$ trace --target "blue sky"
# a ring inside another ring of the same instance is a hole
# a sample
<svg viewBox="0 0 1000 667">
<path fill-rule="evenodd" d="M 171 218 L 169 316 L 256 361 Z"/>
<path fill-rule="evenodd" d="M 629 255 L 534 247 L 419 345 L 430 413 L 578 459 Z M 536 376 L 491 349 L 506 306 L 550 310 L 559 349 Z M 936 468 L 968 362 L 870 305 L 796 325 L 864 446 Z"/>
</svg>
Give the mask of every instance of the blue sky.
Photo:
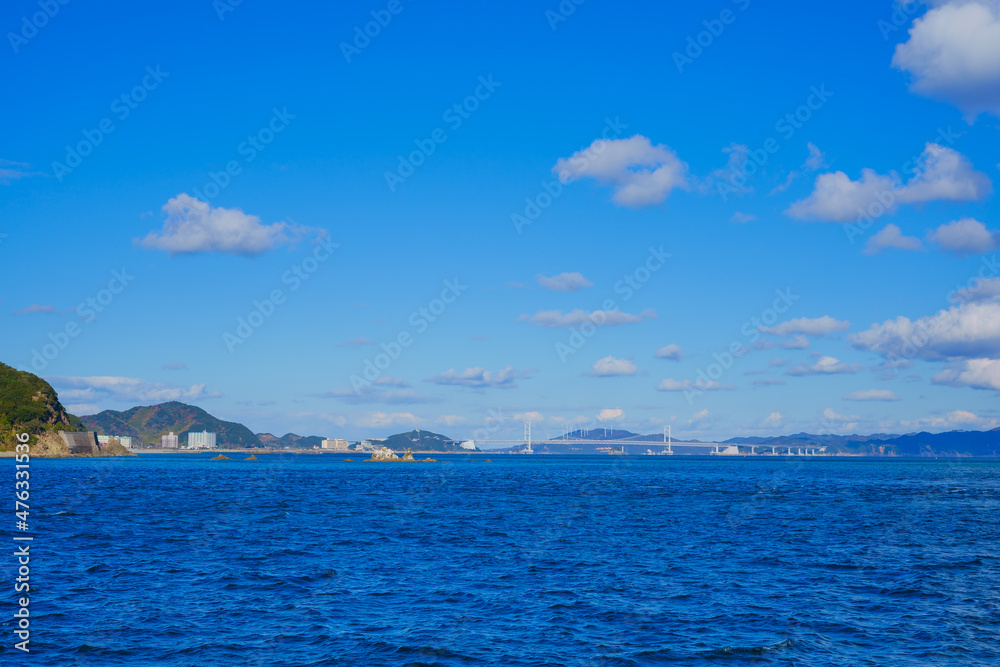
<svg viewBox="0 0 1000 667">
<path fill-rule="evenodd" d="M 77 414 L 180 399 L 263 432 L 377 437 L 416 426 L 458 437 L 519 435 L 525 418 L 538 438 L 578 426 L 622 428 L 702 439 L 793 432 L 902 432 L 1000 426 L 1000 239 L 996 197 L 1000 102 L 1000 5 L 994 0 L 924 3 L 848 2 L 811 6 L 743 0 L 670 6 L 659 3 L 521 2 L 498 5 L 420 1 L 270 4 L 259 2 L 42 3 L 17 1 L 0 12 L 5 41 L 0 56 L 8 101 L 0 111 L 0 343 L 3 361 L 47 377 Z"/>
</svg>

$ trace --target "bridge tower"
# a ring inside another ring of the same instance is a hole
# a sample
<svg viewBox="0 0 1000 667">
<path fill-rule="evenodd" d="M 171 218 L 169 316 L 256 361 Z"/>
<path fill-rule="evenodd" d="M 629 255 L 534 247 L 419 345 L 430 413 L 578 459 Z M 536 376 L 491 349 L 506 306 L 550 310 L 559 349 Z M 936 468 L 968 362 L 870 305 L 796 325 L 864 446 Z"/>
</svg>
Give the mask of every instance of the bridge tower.
<svg viewBox="0 0 1000 667">
<path fill-rule="evenodd" d="M 523 451 L 527 454 L 534 454 L 531 444 L 531 422 L 527 420 L 524 424 L 524 437 L 526 445 L 526 449 Z"/>
</svg>

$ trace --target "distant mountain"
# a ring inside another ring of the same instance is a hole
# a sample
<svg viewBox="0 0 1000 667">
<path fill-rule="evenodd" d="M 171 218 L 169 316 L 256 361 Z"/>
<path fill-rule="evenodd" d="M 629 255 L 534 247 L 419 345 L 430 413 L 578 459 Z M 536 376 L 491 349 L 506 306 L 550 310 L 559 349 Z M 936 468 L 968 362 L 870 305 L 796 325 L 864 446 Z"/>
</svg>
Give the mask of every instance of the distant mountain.
<svg viewBox="0 0 1000 667">
<path fill-rule="evenodd" d="M 136 407 L 123 412 L 107 410 L 95 415 L 88 415 L 81 418 L 86 427 L 101 434 L 131 436 L 141 443 L 160 445 L 160 436 L 172 431 L 177 434 L 181 443 L 185 443 L 188 432 L 206 431 L 217 433 L 217 446 L 242 447 L 261 447 L 262 443 L 256 435 L 242 424 L 220 420 L 198 407 L 174 401 L 156 405 Z"/>
<path fill-rule="evenodd" d="M 1000 456 L 1000 428 L 989 431 L 954 431 L 936 434 L 926 433 L 909 434 L 835 435 L 827 434 L 821 435 L 801 433 L 786 436 L 768 437 L 734 438 L 724 441 L 729 444 L 787 447 L 810 446 L 826 446 L 831 452 L 866 455 L 915 456 Z"/>
<path fill-rule="evenodd" d="M 737 437 L 724 441 L 728 444 L 795 446 L 836 446 L 850 448 L 857 447 L 859 443 L 880 442 L 900 437 L 899 434 L 846 435 L 824 434 L 820 435 L 801 432 L 800 433 L 783 436 L 753 437 Z"/>
<path fill-rule="evenodd" d="M 79 418 L 69 413 L 59 401 L 57 393 L 50 384 L 41 378 L 29 372 L 20 371 L 0 362 L 0 450 L 12 449 L 14 444 L 12 432 L 26 432 L 33 435 L 38 435 L 46 431 L 61 430 L 73 431 L 82 429 L 83 425 Z"/>
<path fill-rule="evenodd" d="M 395 434 L 379 442 L 383 445 L 395 451 L 405 451 L 408 447 L 417 452 L 462 452 L 471 450 L 464 450 L 453 440 L 443 435 L 421 430 L 415 430 L 405 433 Z"/>
<path fill-rule="evenodd" d="M 283 436 L 279 437 L 269 433 L 257 433 L 257 437 L 266 447 L 285 448 L 305 448 L 309 449 L 320 446 L 324 437 L 320 436 L 302 436 L 292 433 L 288 433 Z"/>
</svg>

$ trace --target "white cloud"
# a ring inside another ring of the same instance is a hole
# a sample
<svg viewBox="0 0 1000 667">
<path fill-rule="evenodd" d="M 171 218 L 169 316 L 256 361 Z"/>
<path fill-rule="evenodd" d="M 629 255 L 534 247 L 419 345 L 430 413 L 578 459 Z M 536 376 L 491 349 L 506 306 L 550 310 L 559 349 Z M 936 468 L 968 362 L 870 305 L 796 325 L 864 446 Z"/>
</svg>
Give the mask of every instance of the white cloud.
<svg viewBox="0 0 1000 667">
<path fill-rule="evenodd" d="M 872 326 L 866 331 L 849 335 L 849 340 L 855 348 L 872 351 L 889 358 L 902 359 L 920 358 L 926 360 L 995 358 L 1000 356 L 1000 300 L 965 303 L 942 310 L 937 315 L 924 317 L 914 321 L 902 316 Z"/>
<path fill-rule="evenodd" d="M 876 234 L 870 237 L 863 250 L 863 254 L 879 254 L 884 250 L 890 248 L 904 250 L 920 250 L 923 246 L 921 242 L 918 238 L 914 237 L 905 236 L 897 225 L 889 223 L 883 229 Z"/>
<path fill-rule="evenodd" d="M 751 214 L 747 214 L 740 212 L 735 212 L 731 218 L 732 222 L 740 224 L 744 224 L 758 220 L 757 216 Z"/>
<path fill-rule="evenodd" d="M 848 364 L 830 356 L 822 356 L 812 366 L 802 363 L 786 371 L 786 375 L 795 376 L 818 375 L 845 374 L 853 374 L 859 372 L 862 368 L 860 364 Z"/>
<path fill-rule="evenodd" d="M 911 90 L 920 94 L 952 103 L 964 111 L 970 119 L 983 112 L 1000 113 L 1000 8 L 994 0 L 964 0 L 960 2 L 947 2 L 931 9 L 922 17 L 915 20 L 909 32 L 909 40 L 897 46 L 892 61 L 893 67 L 909 72 L 913 77 Z"/>
<path fill-rule="evenodd" d="M 772 327 L 759 327 L 760 331 L 769 334 L 779 336 L 787 336 L 795 334 L 802 334 L 810 336 L 822 336 L 846 330 L 850 327 L 850 322 L 837 320 L 829 316 L 824 316 L 817 318 L 798 318 L 787 321 Z"/>
<path fill-rule="evenodd" d="M 451 427 L 465 423 L 467 421 L 464 417 L 456 415 L 444 415 L 437 417 L 434 421 L 436 423 Z"/>
<path fill-rule="evenodd" d="M 701 190 L 709 190 L 713 188 L 739 196 L 753 192 L 753 188 L 747 185 L 747 176 L 745 167 L 749 157 L 749 146 L 733 143 L 721 150 L 728 155 L 726 167 L 713 171 L 701 186 Z"/>
<path fill-rule="evenodd" d="M 756 386 L 765 386 L 784 385 L 787 383 L 782 380 L 771 378 L 758 378 L 751 383 Z"/>
<path fill-rule="evenodd" d="M 356 389 L 339 389 L 319 394 L 320 398 L 333 398 L 342 402 L 354 405 L 371 404 L 402 405 L 431 403 L 440 402 L 440 398 L 420 395 L 411 389 L 391 390 L 383 390 L 369 386 Z"/>
<path fill-rule="evenodd" d="M 620 421 L 624 418 L 625 414 L 622 409 L 614 408 L 616 409 L 601 409 L 596 418 L 600 422 L 605 422 Z"/>
<path fill-rule="evenodd" d="M 842 171 L 820 174 L 815 181 L 814 190 L 808 198 L 793 203 L 785 212 L 793 218 L 843 222 L 856 220 L 875 203 L 886 212 L 895 212 L 899 204 L 912 204 L 933 201 L 965 201 L 981 199 L 992 191 L 991 181 L 985 174 L 976 171 L 969 160 L 955 150 L 928 142 L 917 163 L 918 167 L 912 178 L 904 184 L 896 172 L 883 176 L 866 167 L 859 181 L 853 181 Z"/>
<path fill-rule="evenodd" d="M 654 146 L 646 136 L 636 135 L 627 139 L 597 140 L 587 148 L 577 152 L 568 158 L 560 158 L 552 170 L 564 184 L 580 178 L 592 178 L 602 184 L 611 185 L 614 189 L 613 201 L 623 206 L 636 207 L 647 206 L 660 203 L 676 188 L 689 189 L 688 167 L 669 147 L 659 144 Z"/>
<path fill-rule="evenodd" d="M 780 427 L 784 421 L 784 416 L 778 411 L 773 411 L 762 421 L 761 426 L 765 427 L 774 428 Z"/>
<path fill-rule="evenodd" d="M 807 337 L 803 334 L 798 334 L 791 339 L 780 343 L 779 347 L 783 349 L 807 349 L 810 343 Z"/>
<path fill-rule="evenodd" d="M 79 391 L 74 395 L 79 398 L 85 397 L 98 399 L 105 398 L 120 402 L 157 402 L 194 400 L 221 396 L 220 392 L 205 392 L 205 384 L 196 384 L 186 388 L 134 378 L 110 376 L 73 377 L 65 376 L 54 376 L 47 379 L 58 388 L 69 388 L 73 390 L 80 390 L 88 393 L 84 394 Z"/>
<path fill-rule="evenodd" d="M 424 420 L 412 413 L 389 413 L 377 411 L 376 412 L 364 413 L 355 417 L 353 421 L 358 426 L 369 428 L 381 428 L 400 425 L 409 426 L 415 426 L 422 423 Z"/>
<path fill-rule="evenodd" d="M 540 311 L 533 315 L 522 314 L 517 321 L 530 323 L 543 328 L 553 328 L 577 326 L 588 322 L 597 326 L 616 326 L 624 324 L 638 323 L 645 319 L 651 319 L 657 317 L 654 309 L 647 309 L 637 314 L 632 314 L 617 310 L 606 311 L 598 310 L 589 313 L 580 309 L 576 309 L 565 314 L 562 310 Z"/>
<path fill-rule="evenodd" d="M 20 310 L 14 311 L 14 315 L 37 314 L 55 314 L 57 311 L 55 307 L 51 305 L 32 304 Z"/>
<path fill-rule="evenodd" d="M 737 387 L 730 385 L 723 385 L 716 381 L 710 380 L 709 381 L 699 380 L 693 382 L 687 379 L 680 381 L 670 378 L 661 381 L 656 388 L 657 391 L 666 392 L 697 391 L 706 391 L 735 390 Z"/>
<path fill-rule="evenodd" d="M 936 384 L 1000 391 L 1000 359 L 978 358 L 966 360 L 933 376 L 932 381 Z"/>
<path fill-rule="evenodd" d="M 628 376 L 636 375 L 637 369 L 636 364 L 627 359 L 618 359 L 612 356 L 607 356 L 594 363 L 590 374 L 599 377 Z"/>
<path fill-rule="evenodd" d="M 827 408 L 823 411 L 821 423 L 823 430 L 828 431 L 850 431 L 855 429 L 859 425 L 858 416 L 846 416 L 838 414 L 831 408 Z"/>
<path fill-rule="evenodd" d="M 843 397 L 844 400 L 855 401 L 896 401 L 901 400 L 890 390 L 883 390 L 874 389 L 870 390 L 858 390 L 851 392 Z"/>
<path fill-rule="evenodd" d="M 986 228 L 984 224 L 972 218 L 965 218 L 941 226 L 929 235 L 930 240 L 936 243 L 944 250 L 962 254 L 979 254 L 1000 248 L 1000 232 L 992 232 Z"/>
<path fill-rule="evenodd" d="M 284 222 L 264 225 L 257 216 L 247 214 L 236 208 L 213 207 L 182 192 L 167 202 L 163 209 L 168 216 L 160 233 L 152 232 L 137 242 L 142 248 L 168 251 L 171 255 L 190 253 L 215 252 L 242 255 L 256 255 L 299 240 L 306 234 L 320 231 Z"/>
<path fill-rule="evenodd" d="M 78 403 L 76 404 L 66 404 L 65 406 L 68 412 L 74 415 L 80 416 L 96 414 L 101 411 L 101 407 L 99 405 L 86 403 Z"/>
<path fill-rule="evenodd" d="M 655 354 L 657 358 L 679 361 L 682 357 L 682 348 L 676 344 L 670 344 L 663 347 L 659 348 Z"/>
<path fill-rule="evenodd" d="M 516 386 L 517 373 L 509 364 L 507 367 L 496 372 L 489 371 L 481 367 L 471 367 L 459 373 L 452 368 L 442 374 L 427 379 L 426 381 L 436 384 L 458 386 L 475 389 L 494 388 L 512 388 Z"/>
<path fill-rule="evenodd" d="M 1000 277 L 985 279 L 978 279 L 974 286 L 961 289 L 956 291 L 951 298 L 951 302 L 955 304 L 987 301 L 1000 298 Z"/>
<path fill-rule="evenodd" d="M 825 155 L 817 146 L 810 142 L 808 142 L 807 147 L 809 154 L 803 166 L 806 169 L 810 171 L 817 171 L 827 165 L 827 160 Z"/>
<path fill-rule="evenodd" d="M 693 414 L 691 419 L 685 422 L 685 426 L 691 428 L 698 428 L 709 424 L 712 417 L 712 415 L 708 409 L 703 409 Z"/>
<path fill-rule="evenodd" d="M 981 417 L 967 410 L 952 410 L 942 417 L 938 416 L 926 417 L 911 421 L 902 421 L 901 426 L 914 429 L 923 429 L 930 428 L 943 430 L 964 429 L 970 428 L 983 429 L 996 428 L 1000 423 L 998 419 Z"/>
<path fill-rule="evenodd" d="M 581 273 L 577 272 L 567 273 L 565 272 L 551 277 L 547 277 L 541 274 L 536 275 L 536 279 L 539 285 L 544 288 L 552 291 L 565 292 L 573 292 L 586 287 L 590 287 L 594 284 L 584 277 Z"/>
<path fill-rule="evenodd" d="M 892 177 L 879 175 L 873 169 L 862 169 L 862 178 L 858 181 L 853 181 L 842 171 L 821 174 L 817 176 L 812 194 L 806 199 L 795 202 L 785 212 L 793 218 L 846 222 L 857 218 L 859 209 L 864 209 L 878 200 L 879 195 L 892 192 L 897 182 Z"/>
<path fill-rule="evenodd" d="M 406 379 L 389 376 L 378 377 L 373 383 L 378 386 L 387 386 L 405 388 L 412 386 Z"/>
<path fill-rule="evenodd" d="M 36 171 L 31 171 L 30 164 L 8 160 L 0 158 L 0 184 L 8 184 L 12 181 L 31 176 L 46 175 L 45 173 Z"/>
<path fill-rule="evenodd" d="M 522 413 L 513 414 L 513 419 L 519 422 L 523 422 L 527 421 L 537 423 L 544 421 L 544 417 L 541 412 L 533 411 Z"/>
</svg>

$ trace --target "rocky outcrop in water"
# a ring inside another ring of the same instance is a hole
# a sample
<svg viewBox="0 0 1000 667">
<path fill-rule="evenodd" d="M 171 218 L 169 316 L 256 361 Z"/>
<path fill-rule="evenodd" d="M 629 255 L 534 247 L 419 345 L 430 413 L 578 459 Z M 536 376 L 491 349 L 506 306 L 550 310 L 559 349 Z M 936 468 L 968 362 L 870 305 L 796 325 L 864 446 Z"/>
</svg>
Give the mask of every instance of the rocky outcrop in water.
<svg viewBox="0 0 1000 667">
<path fill-rule="evenodd" d="M 400 457 L 390 449 L 386 447 L 382 447 L 372 452 L 372 457 L 364 462 L 437 462 L 433 459 L 416 460 L 413 455 L 411 448 L 407 448 L 402 457 Z"/>
</svg>

